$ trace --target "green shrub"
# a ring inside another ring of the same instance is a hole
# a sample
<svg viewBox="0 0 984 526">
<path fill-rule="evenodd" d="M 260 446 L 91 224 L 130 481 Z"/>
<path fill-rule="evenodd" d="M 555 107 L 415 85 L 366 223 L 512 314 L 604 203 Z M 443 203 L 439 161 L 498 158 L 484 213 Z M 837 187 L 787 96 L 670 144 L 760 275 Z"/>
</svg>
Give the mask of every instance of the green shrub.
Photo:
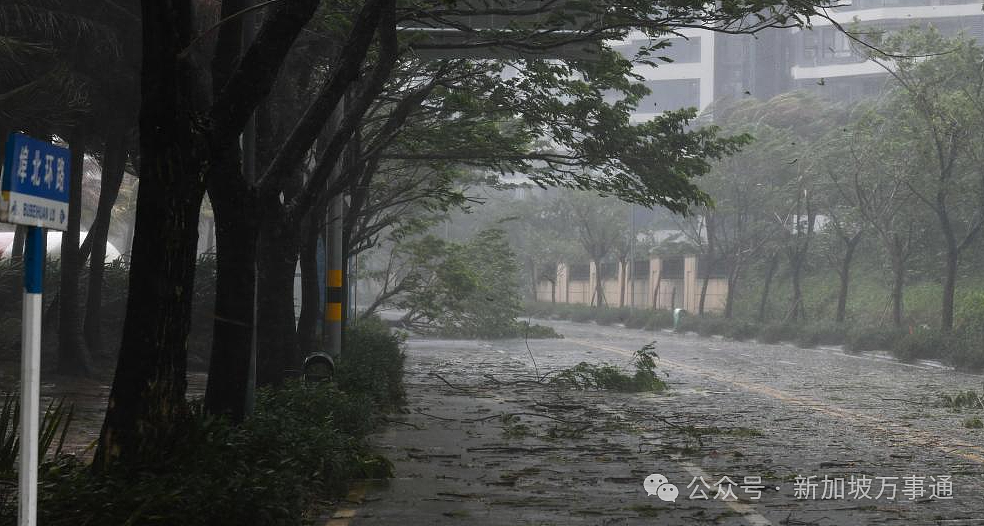
<svg viewBox="0 0 984 526">
<path fill-rule="evenodd" d="M 699 334 L 702 326 L 703 325 L 699 317 L 687 314 L 683 314 L 679 322 L 674 329 L 675 332 L 680 333 L 695 332 Z M 671 326 L 673 326 L 672 319 L 672 312 L 671 315 Z"/>
<path fill-rule="evenodd" d="M 390 331 L 386 325 L 378 318 L 373 317 L 354 324 L 345 333 L 345 353 L 337 362 L 336 377 L 339 389 L 353 393 L 364 393 L 373 398 L 375 403 L 383 409 L 392 409 L 402 405 L 405 395 L 403 380 L 405 355 L 402 349 L 403 337 Z"/>
<path fill-rule="evenodd" d="M 524 305 L 524 311 L 528 316 L 538 318 L 548 318 L 554 315 L 554 310 L 550 303 L 538 302 L 529 302 Z"/>
<path fill-rule="evenodd" d="M 645 328 L 649 323 L 655 311 L 639 309 L 632 309 L 628 317 L 624 322 L 626 328 L 639 329 Z"/>
<path fill-rule="evenodd" d="M 551 318 L 569 320 L 572 318 L 573 312 L 572 306 L 569 304 L 556 304 L 552 309 L 552 313 Z"/>
<path fill-rule="evenodd" d="M 799 333 L 795 325 L 787 323 L 769 323 L 762 326 L 757 336 L 757 340 L 763 343 L 772 344 L 782 342 L 795 342 Z"/>
<path fill-rule="evenodd" d="M 599 308 L 582 305 L 573 305 L 571 311 L 570 320 L 572 321 L 581 323 L 593 320 L 596 316 L 595 309 Z"/>
<path fill-rule="evenodd" d="M 65 456 L 45 467 L 40 492 L 40 523 L 58 526 L 71 524 L 224 525 L 254 524 L 259 525 L 297 524 L 317 499 L 343 494 L 350 479 L 387 476 L 391 470 L 390 463 L 373 453 L 364 436 L 373 429 L 372 401 L 365 393 L 347 394 L 328 384 L 306 385 L 291 381 L 278 390 L 258 390 L 255 413 L 240 426 L 231 426 L 226 420 L 205 415 L 196 404 L 181 429 L 182 440 L 168 455 L 166 461 L 152 467 L 122 466 L 95 473 L 73 456 Z"/>
<path fill-rule="evenodd" d="M 697 333 L 702 336 L 706 337 L 725 334 L 728 324 L 727 320 L 716 316 L 706 315 L 703 317 L 696 317 L 697 321 Z"/>
<path fill-rule="evenodd" d="M 984 327 L 984 291 L 978 290 L 974 290 L 963 295 L 957 303 L 954 315 L 955 328 L 959 331 L 964 329 L 973 330 L 976 328 Z"/>
<path fill-rule="evenodd" d="M 893 327 L 889 328 L 883 327 L 856 327 L 848 332 L 846 344 L 847 349 L 854 352 L 880 350 L 888 350 L 892 349 L 895 343 L 903 334 L 899 329 Z"/>
<path fill-rule="evenodd" d="M 661 308 L 660 310 L 650 311 L 651 313 L 645 325 L 645 329 L 650 330 L 658 330 L 670 328 L 673 326 L 673 321 L 672 312 Z"/>
<path fill-rule="evenodd" d="M 20 399 L 16 393 L 9 393 L 4 395 L 0 409 L 0 524 L 13 524 L 17 509 L 17 462 L 19 449 Z M 38 456 L 43 472 L 44 466 L 60 458 L 68 429 L 73 419 L 74 406 L 65 404 L 63 399 L 50 401 L 39 423 Z"/>
<path fill-rule="evenodd" d="M 631 309 L 627 307 L 614 308 L 612 307 L 603 307 L 596 310 L 595 321 L 600 325 L 610 325 L 618 323 L 623 323 L 631 317 Z"/>
<path fill-rule="evenodd" d="M 965 327 L 953 334 L 949 339 L 946 351 L 946 359 L 949 364 L 958 369 L 973 371 L 979 371 L 984 370 L 984 331 L 979 327 L 973 328 Z"/>
<path fill-rule="evenodd" d="M 526 321 L 518 321 L 517 337 L 521 338 L 536 339 L 556 339 L 563 338 L 563 335 L 559 334 L 552 327 L 536 324 L 530 324 Z"/>
<path fill-rule="evenodd" d="M 503 229 L 492 228 L 478 231 L 465 243 L 449 242 L 430 235 L 404 240 L 394 248 L 394 253 L 412 274 L 413 278 L 406 281 L 405 290 L 393 301 L 393 306 L 406 311 L 403 320 L 416 331 L 433 334 L 452 333 L 457 336 L 484 338 L 497 338 L 514 330 L 516 320 L 522 312 L 519 264 Z"/>
<path fill-rule="evenodd" d="M 845 342 L 847 331 L 843 325 L 833 322 L 820 322 L 805 325 L 798 328 L 798 336 L 796 340 L 797 345 L 807 348 L 811 348 L 820 345 L 840 345 Z"/>
<path fill-rule="evenodd" d="M 758 331 L 758 326 L 751 322 L 744 320 L 729 319 L 724 321 L 723 334 L 727 338 L 738 341 L 744 341 L 754 338 Z"/>
<path fill-rule="evenodd" d="M 913 362 L 919 359 L 934 358 L 942 358 L 946 353 L 947 336 L 935 330 L 923 329 L 896 339 L 891 349 L 892 354 L 903 362 Z"/>
</svg>

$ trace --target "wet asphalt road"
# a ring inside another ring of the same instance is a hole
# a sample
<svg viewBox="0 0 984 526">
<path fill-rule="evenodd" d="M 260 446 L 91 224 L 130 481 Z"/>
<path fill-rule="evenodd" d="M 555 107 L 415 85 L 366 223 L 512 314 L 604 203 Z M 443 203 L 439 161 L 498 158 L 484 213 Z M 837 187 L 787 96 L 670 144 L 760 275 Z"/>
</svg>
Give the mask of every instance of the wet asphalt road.
<svg viewBox="0 0 984 526">
<path fill-rule="evenodd" d="M 870 355 L 854 356 L 834 350 L 814 350 L 565 322 L 542 322 L 552 324 L 566 339 L 496 342 L 411 339 L 408 343 L 408 412 L 375 439 L 379 448 L 395 462 L 395 479 L 369 487 L 329 525 L 503 524 L 555 525 L 716 524 L 791 525 L 912 524 L 984 524 L 984 430 L 964 428 L 964 419 L 984 415 L 984 408 L 957 413 L 939 405 L 940 394 L 982 388 L 982 378 L 931 366 L 905 365 Z M 670 389 L 664 394 L 571 391 L 533 382 L 538 376 L 585 361 L 627 366 L 633 351 L 654 340 Z M 642 481 L 651 473 L 663 474 L 680 492 L 674 503 L 647 494 Z"/>
</svg>

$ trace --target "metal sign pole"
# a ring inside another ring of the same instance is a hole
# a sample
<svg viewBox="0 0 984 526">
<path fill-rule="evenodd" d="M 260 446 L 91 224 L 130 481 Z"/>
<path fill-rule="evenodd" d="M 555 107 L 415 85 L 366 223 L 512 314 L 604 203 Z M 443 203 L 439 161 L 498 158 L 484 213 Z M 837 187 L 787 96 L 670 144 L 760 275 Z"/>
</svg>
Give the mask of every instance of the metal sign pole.
<svg viewBox="0 0 984 526">
<path fill-rule="evenodd" d="M 42 308 L 43 269 L 45 258 L 44 229 L 39 227 L 29 227 L 26 241 L 23 307 L 20 428 L 21 426 L 19 477 L 20 486 L 19 511 L 19 526 L 35 526 L 37 510 L 38 443 L 39 425 L 40 347 Z"/>
<path fill-rule="evenodd" d="M 12 133 L 7 140 L 0 184 L 0 221 L 29 227 L 26 235 L 22 331 L 20 430 L 18 526 L 36 526 L 39 452 L 40 376 L 40 350 L 42 307 L 43 272 L 45 261 L 45 227 L 66 231 L 69 205 L 70 167 L 70 153 L 68 149 L 18 133 Z"/>
</svg>

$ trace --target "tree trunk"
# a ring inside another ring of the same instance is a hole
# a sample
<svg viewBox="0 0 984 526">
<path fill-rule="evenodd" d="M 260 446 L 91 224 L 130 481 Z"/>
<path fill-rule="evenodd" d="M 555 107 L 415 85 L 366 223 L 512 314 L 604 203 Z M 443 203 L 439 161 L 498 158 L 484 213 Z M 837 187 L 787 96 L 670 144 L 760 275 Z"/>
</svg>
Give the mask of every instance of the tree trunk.
<svg viewBox="0 0 984 526">
<path fill-rule="evenodd" d="M 305 239 L 300 252 L 300 264 L 302 288 L 301 293 L 301 309 L 297 325 L 297 341 L 300 349 L 304 352 L 313 352 L 321 348 L 321 344 L 317 329 L 321 307 L 321 291 L 319 285 L 319 276 L 317 260 L 323 215 L 310 214 L 304 234 Z"/>
<path fill-rule="evenodd" d="M 778 267 L 779 259 L 779 253 L 774 251 L 770 258 L 764 283 L 758 311 L 758 322 L 763 323 L 765 320 L 771 286 L 773 280 Z"/>
<path fill-rule="evenodd" d="M 101 327 L 102 323 L 102 294 L 106 249 L 113 208 L 117 199 L 122 181 L 127 155 L 125 132 L 121 131 L 106 141 L 99 199 L 96 215 L 88 235 L 92 238 L 89 270 L 89 279 L 83 327 L 86 346 L 90 354 L 102 353 Z"/>
<path fill-rule="evenodd" d="M 953 326 L 954 304 L 955 289 L 960 250 L 949 216 L 944 206 L 942 196 L 938 200 L 937 213 L 946 246 L 945 259 L 943 273 L 943 282 L 941 316 L 941 331 L 946 332 L 952 331 Z"/>
<path fill-rule="evenodd" d="M 340 350 L 344 351 L 347 337 L 347 332 L 351 320 L 349 309 L 351 305 L 350 290 L 350 279 L 351 247 L 349 243 L 351 236 L 345 235 L 344 224 L 343 220 L 342 251 L 342 263 L 341 267 L 343 279 L 342 286 L 340 289 L 340 300 L 342 317 L 341 321 Z M 299 250 L 299 244 L 295 242 L 294 255 L 295 266 Z M 344 208 L 345 204 L 343 197 L 342 202 Z M 302 360 L 297 363 L 302 363 L 303 358 L 299 358 Z"/>
<path fill-rule="evenodd" d="M 661 285 L 661 270 L 657 275 L 656 283 L 654 287 L 653 294 L 653 309 L 656 310 L 659 308 L 659 297 Z"/>
<path fill-rule="evenodd" d="M 531 287 L 532 297 L 532 301 L 535 302 L 539 301 L 538 292 L 538 284 L 539 280 L 537 274 L 537 269 L 536 264 L 531 257 L 527 259 L 530 271 L 529 275 L 531 280 Z"/>
<path fill-rule="evenodd" d="M 839 271 L 840 283 L 835 321 L 838 323 L 844 323 L 846 316 L 846 306 L 849 289 L 850 274 L 850 270 L 857 245 L 860 238 L 860 234 L 856 234 L 855 236 L 847 240 L 844 257 L 841 262 L 841 266 Z"/>
<path fill-rule="evenodd" d="M 183 141 L 175 138 L 173 148 L 168 148 L 155 138 L 143 138 L 141 184 L 131 260 L 128 297 L 122 344 L 94 466 L 98 468 L 116 460 L 129 464 L 147 460 L 164 458 L 172 441 L 178 438 L 179 424 L 185 413 L 187 338 L 190 331 L 198 230 L 197 223 L 202 191 L 194 177 L 184 177 L 191 170 L 178 164 L 186 150 L 177 148 Z"/>
<path fill-rule="evenodd" d="M 301 365 L 297 350 L 293 295 L 293 287 L 298 254 L 297 246 L 280 218 L 268 217 L 270 221 L 261 227 L 258 264 L 257 359 L 257 386 L 280 386 L 290 375 L 299 372 Z"/>
<path fill-rule="evenodd" d="M 704 272 L 700 294 L 699 297 L 698 314 L 703 317 L 705 310 L 706 296 L 710 278 L 710 269 Z"/>
<path fill-rule="evenodd" d="M 951 244 L 948 238 L 948 244 L 945 264 L 942 297 L 941 326 L 941 330 L 945 332 L 950 332 L 953 328 L 955 289 L 959 256 L 959 251 L 956 246 L 955 241 Z"/>
<path fill-rule="evenodd" d="M 600 260 L 594 260 L 596 272 L 595 294 L 596 306 L 600 308 L 605 305 L 602 269 L 600 262 Z"/>
<path fill-rule="evenodd" d="M 794 321 L 803 317 L 803 297 L 801 283 L 803 259 L 798 253 L 795 257 L 791 258 L 791 282 L 793 290 L 793 296 L 791 302 L 790 309 L 785 319 Z"/>
<path fill-rule="evenodd" d="M 623 309 L 626 305 L 626 301 L 629 281 L 631 279 L 629 265 L 627 260 L 623 259 L 619 261 L 621 269 L 621 274 L 619 298 L 619 307 Z"/>
<path fill-rule="evenodd" d="M 78 129 L 73 132 L 70 143 L 71 149 L 71 166 L 69 196 L 69 209 L 67 229 L 62 235 L 60 285 L 58 356 L 57 370 L 59 374 L 78 376 L 87 376 L 91 373 L 88 354 L 81 336 L 80 311 L 79 271 L 82 265 L 79 256 L 82 182 L 84 167 L 85 143 L 85 133 Z"/>
<path fill-rule="evenodd" d="M 254 347 L 256 306 L 257 219 L 255 194 L 244 185 L 230 184 L 228 177 L 239 177 L 238 145 L 233 145 L 232 155 L 213 169 L 209 191 L 215 217 L 216 295 L 214 315 L 212 348 L 204 404 L 208 413 L 227 416 L 234 422 L 240 422 L 245 416 L 249 403 L 247 399 L 250 374 L 250 359 Z M 220 191 L 215 187 L 220 184 L 225 187 Z M 221 174 L 218 170 L 232 171 Z"/>
<path fill-rule="evenodd" d="M 728 289 L 726 295 L 724 311 L 723 315 L 727 319 L 731 319 L 733 316 L 734 301 L 740 276 L 740 264 L 735 263 L 728 276 Z"/>
<path fill-rule="evenodd" d="M 122 344 L 93 466 L 97 471 L 115 463 L 128 466 L 162 462 L 182 435 L 182 424 L 187 413 L 186 392 L 187 337 L 190 331 L 200 207 L 205 188 L 203 182 L 204 152 L 200 113 L 196 111 L 198 74 L 189 61 L 178 57 L 192 39 L 194 10 L 191 2 L 171 0 L 146 0 L 142 2 L 143 35 L 140 128 L 140 180 Z"/>
<path fill-rule="evenodd" d="M 707 214 L 706 226 L 707 248 L 705 267 L 699 299 L 698 308 L 698 315 L 703 316 L 705 312 L 706 295 L 712 270 L 715 253 L 714 238 L 714 224 L 712 214 Z M 698 257 L 698 263 L 701 261 Z"/>
<path fill-rule="evenodd" d="M 890 246 L 892 268 L 893 272 L 892 299 L 893 307 L 893 322 L 897 328 L 902 326 L 903 312 L 903 294 L 905 275 L 905 264 L 902 243 L 896 234 Z"/>
</svg>

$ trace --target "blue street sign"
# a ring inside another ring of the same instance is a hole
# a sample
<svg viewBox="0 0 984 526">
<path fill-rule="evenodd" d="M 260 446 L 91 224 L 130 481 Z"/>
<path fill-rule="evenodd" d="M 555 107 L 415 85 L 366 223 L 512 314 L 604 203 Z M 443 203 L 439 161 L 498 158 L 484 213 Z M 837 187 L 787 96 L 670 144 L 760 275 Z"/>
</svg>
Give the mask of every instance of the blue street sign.
<svg viewBox="0 0 984 526">
<path fill-rule="evenodd" d="M 12 133 L 7 141 L 2 180 L 0 184 L 0 221 L 11 223 L 62 230 L 67 230 L 70 172 L 70 155 L 67 149 L 17 133 Z"/>
<path fill-rule="evenodd" d="M 22 321 L 21 387 L 19 477 L 18 524 L 22 526 L 36 526 L 37 509 L 40 366 L 43 269 L 45 261 L 44 227 L 66 231 L 68 210 L 70 175 L 70 155 L 69 150 L 13 132 L 6 143 L 6 153 L 0 178 L 0 221 L 31 226 L 27 233 L 24 256 L 24 307 Z"/>
</svg>

